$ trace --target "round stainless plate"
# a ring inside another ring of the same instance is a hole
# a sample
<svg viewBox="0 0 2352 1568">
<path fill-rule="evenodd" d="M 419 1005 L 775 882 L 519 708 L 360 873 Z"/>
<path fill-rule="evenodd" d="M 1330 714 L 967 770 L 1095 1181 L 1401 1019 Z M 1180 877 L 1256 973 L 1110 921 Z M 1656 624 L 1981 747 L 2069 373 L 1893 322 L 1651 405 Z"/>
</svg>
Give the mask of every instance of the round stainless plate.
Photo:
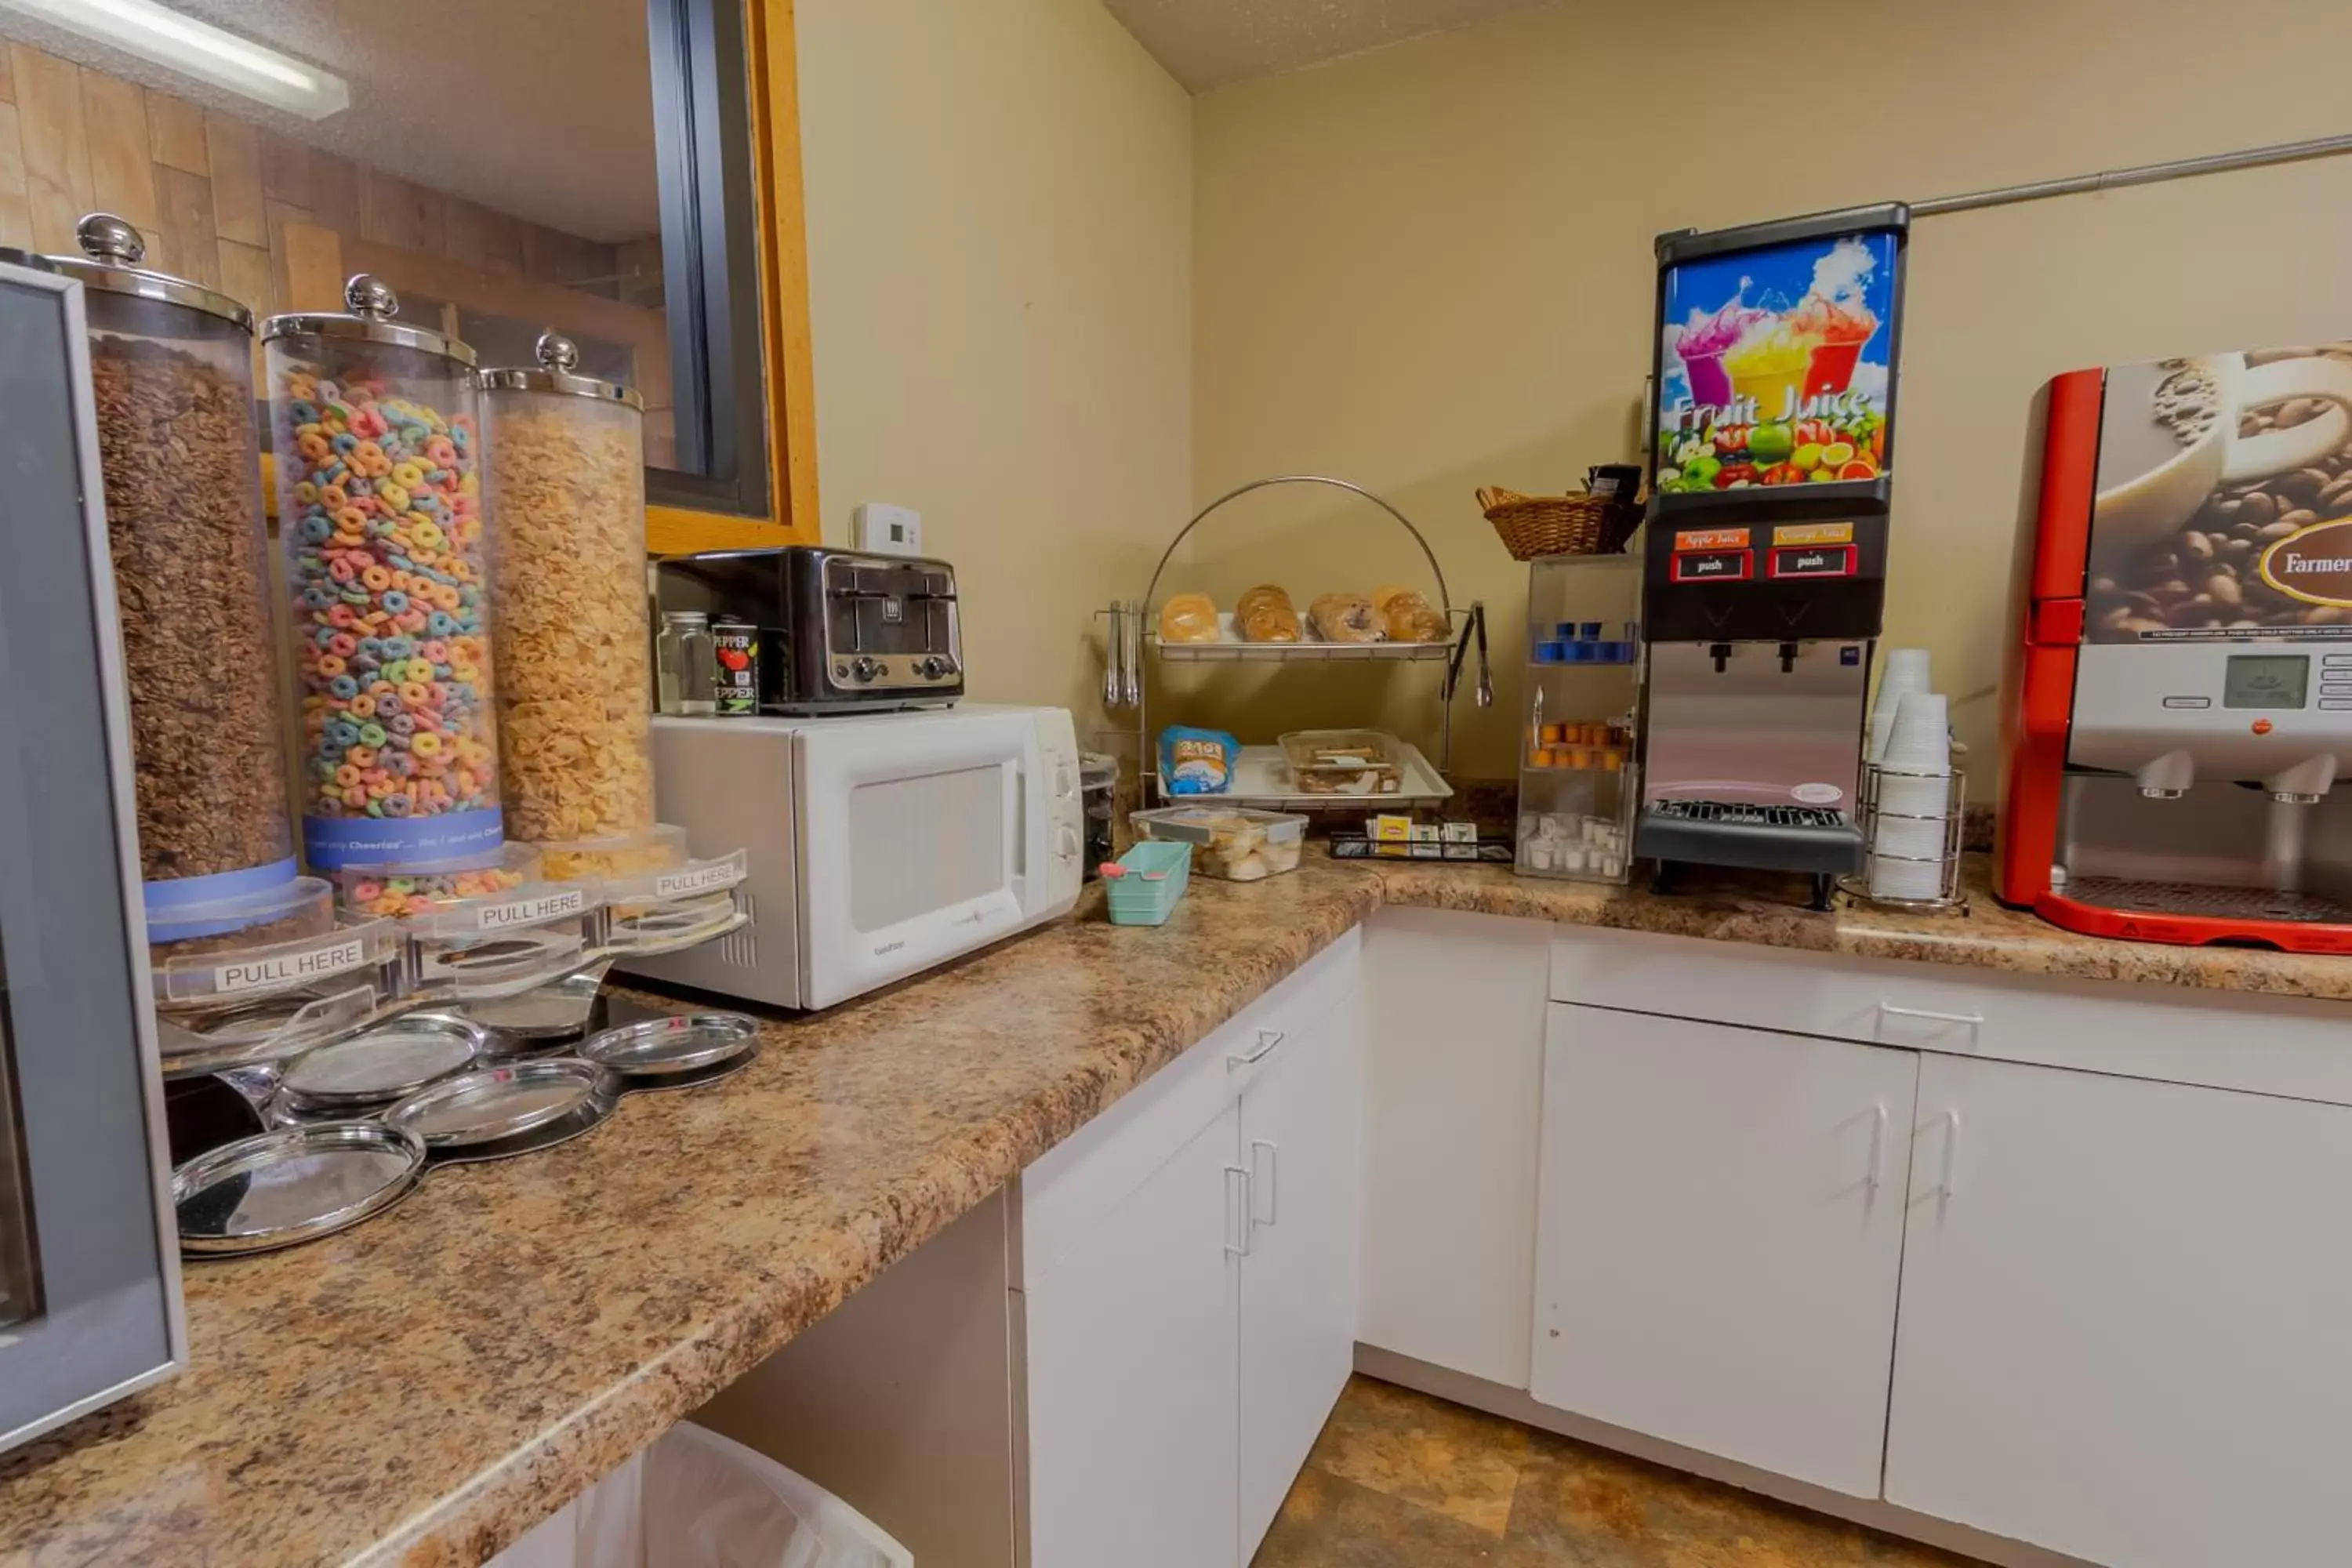
<svg viewBox="0 0 2352 1568">
<path fill-rule="evenodd" d="M 415 1133 L 434 1152 L 519 1137 L 570 1114 L 601 1094 L 609 1097 L 613 1089 L 604 1069 L 592 1063 L 569 1058 L 521 1062 L 477 1069 L 441 1080 L 402 1100 L 382 1114 L 386 1124 Z"/>
<path fill-rule="evenodd" d="M 421 1013 L 347 1039 L 312 1047 L 286 1064 L 279 1084 L 289 1109 L 301 1112 L 380 1105 L 401 1098 L 470 1064 L 485 1047 L 485 1031 L 459 1017 Z"/>
<path fill-rule="evenodd" d="M 227 1144 L 185 1163 L 173 1173 L 173 1194 L 183 1251 L 197 1255 L 244 1254 L 288 1247 L 344 1229 L 391 1207 L 414 1189 L 424 1166 L 425 1149 L 415 1135 L 375 1122 L 340 1122 L 315 1126 L 281 1128 Z"/>
<path fill-rule="evenodd" d="M 756 1019 L 740 1014 L 713 1012 L 652 1019 L 605 1030 L 583 1044 L 581 1057 L 614 1071 L 625 1079 L 659 1079 L 702 1072 L 749 1056 L 758 1046 Z"/>
<path fill-rule="evenodd" d="M 619 1087 L 608 1073 L 603 1087 L 567 1113 L 523 1132 L 487 1142 L 436 1148 L 428 1154 L 428 1165 L 495 1161 L 551 1149 L 590 1131 L 609 1118 L 619 1102 Z"/>
</svg>

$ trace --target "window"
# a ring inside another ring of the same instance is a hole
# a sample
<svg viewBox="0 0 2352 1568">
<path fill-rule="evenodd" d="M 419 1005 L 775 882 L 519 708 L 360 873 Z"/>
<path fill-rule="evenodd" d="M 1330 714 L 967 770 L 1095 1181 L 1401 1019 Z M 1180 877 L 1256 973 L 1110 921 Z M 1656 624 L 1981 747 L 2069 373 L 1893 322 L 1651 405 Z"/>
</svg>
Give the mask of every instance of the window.
<svg viewBox="0 0 2352 1568">
<path fill-rule="evenodd" d="M 650 500 L 753 517 L 771 511 L 743 0 L 408 0 L 392 28 L 385 14 L 327 0 L 167 0 L 173 9 L 341 79 L 349 105 L 315 118 L 143 58 L 121 41 L 81 37 L 0 6 L 0 101 L 16 107 L 0 117 L 0 244 L 69 252 L 74 224 L 88 210 L 114 210 L 143 232 L 150 266 L 203 281 L 248 303 L 258 316 L 291 310 L 340 310 L 344 278 L 373 271 L 401 293 L 404 316 L 466 340 L 487 365 L 530 363 L 537 335 L 552 327 L 575 340 L 590 373 L 633 385 L 644 395 Z"/>
</svg>

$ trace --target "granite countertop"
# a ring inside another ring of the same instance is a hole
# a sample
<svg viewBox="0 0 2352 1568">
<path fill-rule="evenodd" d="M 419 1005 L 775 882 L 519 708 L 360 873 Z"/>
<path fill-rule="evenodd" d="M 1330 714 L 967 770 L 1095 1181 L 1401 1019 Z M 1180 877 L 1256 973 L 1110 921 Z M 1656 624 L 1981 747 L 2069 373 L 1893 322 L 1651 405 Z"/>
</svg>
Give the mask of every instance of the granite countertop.
<svg viewBox="0 0 2352 1568">
<path fill-rule="evenodd" d="M 475 1563 L 501 1549 L 1387 901 L 2044 973 L 2352 997 L 2352 962 L 2121 945 L 2059 932 L 1979 899 L 1969 917 L 1922 921 L 1854 912 L 1821 916 L 1752 892 L 1719 889 L 1675 898 L 1519 879 L 1494 868 L 1337 864 L 1317 853 L 1295 874 L 1241 887 L 1199 878 L 1167 927 L 1112 928 L 1090 892 L 1076 917 L 814 1018 L 767 1021 L 761 1057 L 746 1072 L 701 1091 L 633 1097 L 594 1134 L 530 1159 L 436 1170 L 406 1205 L 352 1232 L 282 1254 L 187 1268 L 192 1369 L 182 1376 L 0 1459 L 0 1565 L 445 1565 Z"/>
</svg>

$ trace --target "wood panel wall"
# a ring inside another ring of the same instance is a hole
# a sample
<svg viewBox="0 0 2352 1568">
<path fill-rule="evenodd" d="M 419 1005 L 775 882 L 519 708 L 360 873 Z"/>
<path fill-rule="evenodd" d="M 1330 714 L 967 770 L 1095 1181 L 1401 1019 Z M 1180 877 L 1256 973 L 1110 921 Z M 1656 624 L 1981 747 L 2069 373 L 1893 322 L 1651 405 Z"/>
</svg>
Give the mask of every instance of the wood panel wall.
<svg viewBox="0 0 2352 1568">
<path fill-rule="evenodd" d="M 163 91 L 120 79 L 12 41 L 0 47 L 0 243 L 47 253 L 75 253 L 74 226 L 90 210 L 113 211 L 139 228 L 147 244 L 146 266 L 215 287 L 265 316 L 281 310 L 341 310 L 341 274 L 320 286 L 346 252 L 400 288 L 417 288 L 446 300 L 594 334 L 640 349 L 635 383 L 647 394 L 649 435 L 668 455 L 670 394 L 658 236 L 617 245 L 587 240 L 373 169 Z M 588 296 L 569 310 L 563 290 Z"/>
</svg>

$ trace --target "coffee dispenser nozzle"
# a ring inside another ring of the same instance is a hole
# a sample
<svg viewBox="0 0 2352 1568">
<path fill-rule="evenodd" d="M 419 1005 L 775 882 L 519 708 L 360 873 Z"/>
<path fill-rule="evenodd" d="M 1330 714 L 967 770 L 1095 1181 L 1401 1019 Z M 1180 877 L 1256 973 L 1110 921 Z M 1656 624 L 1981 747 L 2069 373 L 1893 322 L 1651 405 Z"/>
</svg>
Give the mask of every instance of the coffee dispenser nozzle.
<svg viewBox="0 0 2352 1568">
<path fill-rule="evenodd" d="M 2173 750 L 2144 763 L 2137 770 L 2136 778 L 2141 795 L 2146 798 L 2166 800 L 2181 798 L 2195 782 L 2196 765 L 2194 757 L 2186 750 Z"/>
<path fill-rule="evenodd" d="M 2317 804 L 2332 787 L 2337 769 L 2336 759 L 2332 751 L 2306 758 L 2291 768 L 2265 778 L 2263 786 L 2275 802 L 2285 805 L 2309 805 Z"/>
</svg>

